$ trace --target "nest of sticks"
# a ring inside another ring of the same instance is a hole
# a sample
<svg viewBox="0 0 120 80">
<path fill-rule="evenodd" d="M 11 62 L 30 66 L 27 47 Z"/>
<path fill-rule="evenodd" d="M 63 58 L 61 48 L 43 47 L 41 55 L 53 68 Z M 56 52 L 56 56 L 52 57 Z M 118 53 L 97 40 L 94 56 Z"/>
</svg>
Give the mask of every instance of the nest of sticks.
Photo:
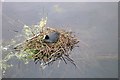
<svg viewBox="0 0 120 80">
<path fill-rule="evenodd" d="M 47 28 L 45 29 L 37 35 L 35 35 L 31 38 L 25 41 L 23 45 L 23 50 L 27 52 L 28 50 L 32 50 L 30 51 L 33 52 L 32 57 L 33 58 L 35 63 L 39 63 L 38 62 L 41 64 L 47 65 L 54 62 L 54 61 L 58 60 L 62 60 L 67 64 L 66 60 L 70 61 L 70 62 L 76 66 L 73 60 L 69 57 L 70 53 L 73 49 L 73 48 L 77 46 L 76 44 L 80 41 L 76 38 L 74 37 L 76 36 L 71 33 L 73 32 L 68 32 L 64 30 L 60 30 L 51 28 Z M 49 43 L 43 42 L 43 39 L 44 35 L 48 34 L 52 32 L 54 32 L 55 31 L 59 33 L 60 33 L 60 35 L 58 41 L 55 43 Z M 17 49 L 16 47 L 15 49 Z"/>
</svg>

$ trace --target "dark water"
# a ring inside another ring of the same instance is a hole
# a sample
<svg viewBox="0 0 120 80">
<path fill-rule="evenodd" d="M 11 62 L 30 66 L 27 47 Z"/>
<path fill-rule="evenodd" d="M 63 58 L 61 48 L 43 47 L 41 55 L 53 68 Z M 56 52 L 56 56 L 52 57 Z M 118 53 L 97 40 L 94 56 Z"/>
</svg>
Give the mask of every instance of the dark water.
<svg viewBox="0 0 120 80">
<path fill-rule="evenodd" d="M 25 3 L 27 2 L 19 3 L 11 3 L 7 2 L 9 3 L 3 3 L 3 12 L 2 22 L 3 20 L 2 33 L 3 41 L 8 41 L 18 34 L 20 34 L 22 29 L 23 25 L 24 24 L 28 25 L 37 24 L 42 16 L 48 16 L 48 22 L 47 26 L 55 28 L 65 29 L 67 30 L 71 30 L 76 33 L 76 36 L 81 40 L 79 48 L 75 48 L 72 53 L 71 56 L 76 63 L 76 64 L 79 68 L 80 69 L 76 69 L 71 63 L 66 64 L 63 62 L 61 62 L 59 68 L 56 61 L 52 66 L 48 67 L 43 71 L 39 68 L 39 65 L 35 65 L 34 62 L 30 62 L 30 63 L 26 65 L 22 62 L 14 59 L 10 63 L 14 64 L 15 66 L 9 69 L 6 73 L 4 77 L 13 78 L 38 78 L 42 77 L 55 78 L 67 78 L 65 77 L 73 78 L 77 77 L 78 78 L 84 78 L 82 77 L 89 78 L 100 78 L 98 77 L 107 78 L 114 78 L 118 76 L 118 62 L 117 58 L 118 54 L 118 4 L 116 3 L 97 3 L 93 2 L 89 3 L 78 3 L 80 2 L 74 3 Z M 17 33 L 12 30 L 16 30 L 19 32 Z"/>
</svg>

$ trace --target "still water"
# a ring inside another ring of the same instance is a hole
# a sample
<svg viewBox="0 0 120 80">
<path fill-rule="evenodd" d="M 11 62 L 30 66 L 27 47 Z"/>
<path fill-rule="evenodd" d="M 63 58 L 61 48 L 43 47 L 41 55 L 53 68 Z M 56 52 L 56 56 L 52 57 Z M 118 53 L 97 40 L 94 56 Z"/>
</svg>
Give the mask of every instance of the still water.
<svg viewBox="0 0 120 80">
<path fill-rule="evenodd" d="M 21 33 L 24 24 L 29 25 L 38 24 L 42 16 L 46 16 L 48 17 L 48 21 L 47 26 L 49 27 L 63 29 L 68 30 L 72 30 L 76 35 L 81 42 L 79 44 L 80 47 L 73 50 L 71 56 L 75 62 L 78 67 L 79 68 L 75 68 L 75 66 L 70 63 L 66 64 L 65 63 L 61 61 L 61 62 L 58 67 L 58 62 L 56 62 L 52 65 L 48 67 L 45 68 L 44 71 L 40 69 L 39 64 L 35 64 L 31 61 L 30 63 L 26 65 L 21 61 L 17 60 L 13 58 L 9 63 L 13 64 L 14 66 L 6 71 L 5 75 L 2 77 L 11 78 L 102 78 L 116 78 L 118 75 L 118 62 L 117 58 L 118 54 L 118 11 L 117 13 L 118 8 L 118 4 L 114 2 L 115 3 L 98 3 L 94 2 L 88 3 L 83 2 L 79 3 L 80 2 L 72 3 L 63 3 L 65 2 L 59 3 L 46 3 L 39 2 L 37 3 L 33 2 L 29 3 L 24 2 L 20 3 L 11 2 L 11 3 L 7 2 L 3 3 L 2 22 L 2 36 L 3 42 L 6 42 L 13 38 L 17 35 Z M 18 31 L 19 32 L 14 32 L 14 31 Z"/>
</svg>

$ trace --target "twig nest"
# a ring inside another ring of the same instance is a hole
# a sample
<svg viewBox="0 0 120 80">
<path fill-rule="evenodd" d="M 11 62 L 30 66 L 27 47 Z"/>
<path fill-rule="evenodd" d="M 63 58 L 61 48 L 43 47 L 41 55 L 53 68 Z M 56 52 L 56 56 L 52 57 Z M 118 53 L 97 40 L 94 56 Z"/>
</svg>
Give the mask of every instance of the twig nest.
<svg viewBox="0 0 120 80">
<path fill-rule="evenodd" d="M 69 59 L 70 51 L 72 51 L 72 50 L 79 41 L 79 40 L 74 37 L 76 36 L 71 33 L 73 32 L 68 32 L 64 30 L 60 30 L 51 28 L 46 28 L 44 31 L 40 32 L 40 34 L 34 36 L 30 39 L 26 40 L 22 45 L 24 53 L 25 51 L 27 55 L 29 50 L 29 52 L 31 52 L 33 53 L 28 55 L 30 55 L 33 60 L 34 58 L 35 63 L 39 63 L 38 62 L 41 64 L 47 65 L 54 62 L 54 61 L 58 60 L 62 60 L 66 63 L 67 63 L 66 60 L 67 60 L 74 64 L 75 65 L 73 60 L 70 57 Z"/>
</svg>

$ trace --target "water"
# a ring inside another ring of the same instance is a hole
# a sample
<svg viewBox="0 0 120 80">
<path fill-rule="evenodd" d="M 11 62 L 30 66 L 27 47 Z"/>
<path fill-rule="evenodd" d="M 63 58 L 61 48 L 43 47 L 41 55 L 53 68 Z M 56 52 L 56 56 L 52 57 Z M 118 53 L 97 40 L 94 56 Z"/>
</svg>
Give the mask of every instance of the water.
<svg viewBox="0 0 120 80">
<path fill-rule="evenodd" d="M 97 3 L 93 2 L 89 3 L 78 3 L 80 2 L 74 3 L 44 3 L 30 3 L 22 2 L 24 3 L 19 3 L 11 2 L 13 3 L 5 2 L 7 3 L 3 3 L 3 7 L 2 26 L 3 24 L 2 31 L 2 37 L 4 42 L 9 40 L 13 38 L 17 35 L 21 33 L 23 26 L 23 24 L 30 25 L 37 24 L 42 16 L 48 16 L 48 21 L 47 26 L 54 28 L 66 29 L 67 30 L 72 30 L 81 41 L 79 45 L 81 46 L 79 48 L 75 48 L 72 53 L 71 56 L 76 63 L 78 67 L 78 69 L 74 68 L 76 67 L 70 63 L 66 64 L 65 63 L 61 61 L 61 62 L 58 68 L 58 62 L 56 62 L 51 66 L 47 67 L 43 72 L 39 67 L 39 64 L 35 65 L 32 61 L 28 64 L 26 65 L 21 61 L 17 60 L 13 58 L 9 63 L 11 63 L 16 66 L 14 66 L 6 71 L 6 74 L 2 77 L 13 78 L 64 78 L 114 78 L 118 77 L 118 57 L 117 59 L 118 53 L 118 7 L 117 3 Z M 18 31 L 18 33 L 14 32 L 14 30 Z"/>
</svg>

